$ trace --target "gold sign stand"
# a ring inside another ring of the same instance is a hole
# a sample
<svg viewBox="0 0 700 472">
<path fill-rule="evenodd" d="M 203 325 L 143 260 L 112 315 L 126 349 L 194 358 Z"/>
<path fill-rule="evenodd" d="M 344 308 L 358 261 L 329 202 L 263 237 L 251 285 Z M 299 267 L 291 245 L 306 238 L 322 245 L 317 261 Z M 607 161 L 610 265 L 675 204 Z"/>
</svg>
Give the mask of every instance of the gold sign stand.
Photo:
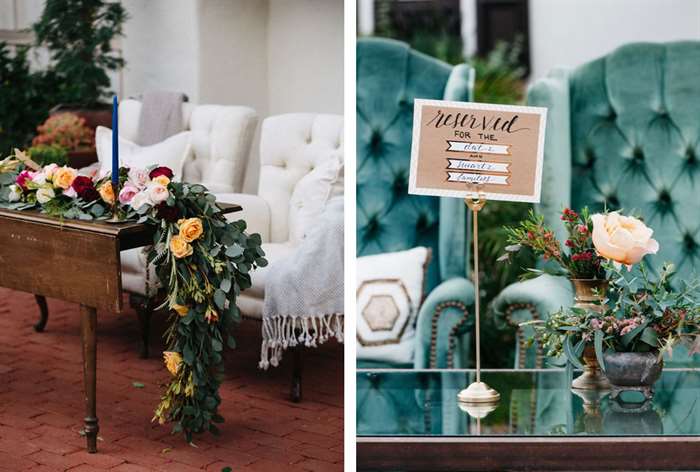
<svg viewBox="0 0 700 472">
<path fill-rule="evenodd" d="M 465 389 L 459 392 L 458 397 L 459 401 L 467 404 L 465 409 L 471 414 L 470 410 L 474 410 L 474 416 L 483 417 L 495 408 L 495 404 L 499 402 L 500 398 L 500 394 L 485 383 L 481 381 L 480 348 L 480 308 L 478 240 L 478 213 L 484 206 L 486 202 L 485 196 L 482 191 L 476 191 L 476 197 L 465 198 L 466 205 L 471 209 L 473 217 L 473 240 L 474 262 L 475 308 L 476 353 L 476 381 L 472 383 Z M 480 408 L 468 408 L 469 404 L 474 404 Z"/>
</svg>

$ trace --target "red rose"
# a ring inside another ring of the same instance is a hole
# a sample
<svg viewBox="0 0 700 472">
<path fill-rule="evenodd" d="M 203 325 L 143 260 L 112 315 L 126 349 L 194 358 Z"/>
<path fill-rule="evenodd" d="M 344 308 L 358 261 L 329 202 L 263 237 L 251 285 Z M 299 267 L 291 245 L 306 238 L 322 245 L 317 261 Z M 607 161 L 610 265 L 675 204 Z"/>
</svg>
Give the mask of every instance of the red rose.
<svg viewBox="0 0 700 472">
<path fill-rule="evenodd" d="M 157 217 L 162 219 L 168 222 L 175 223 L 180 217 L 180 213 L 177 207 L 173 206 L 169 206 L 164 202 L 162 202 L 156 206 L 157 212 Z"/>
<path fill-rule="evenodd" d="M 90 202 L 99 199 L 100 197 L 99 193 L 96 189 L 93 182 L 89 177 L 85 176 L 77 176 L 74 180 L 71 186 L 76 192 L 80 198 L 86 202 Z"/>
<path fill-rule="evenodd" d="M 169 180 L 173 178 L 173 172 L 170 168 L 163 166 L 159 167 L 157 167 L 152 170 L 149 174 L 149 178 L 153 179 L 161 175 L 162 175 L 166 176 Z"/>
</svg>

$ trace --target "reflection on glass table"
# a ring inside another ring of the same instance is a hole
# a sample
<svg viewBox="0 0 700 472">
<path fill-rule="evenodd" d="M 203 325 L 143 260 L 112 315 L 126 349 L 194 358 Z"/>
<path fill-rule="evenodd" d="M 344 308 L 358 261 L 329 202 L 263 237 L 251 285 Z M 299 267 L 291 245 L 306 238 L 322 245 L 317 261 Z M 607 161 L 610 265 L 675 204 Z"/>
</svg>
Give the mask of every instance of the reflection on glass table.
<svg viewBox="0 0 700 472">
<path fill-rule="evenodd" d="M 482 378 L 501 394 L 501 400 L 496 409 L 479 422 L 460 409 L 456 394 L 475 379 L 473 370 L 360 370 L 357 374 L 357 436 L 370 436 L 416 437 L 425 436 L 498 436 L 502 437 L 581 436 L 700 436 L 700 369 L 666 369 L 655 387 L 655 394 L 651 402 L 644 402 L 638 392 L 624 392 L 620 401 L 611 400 L 607 392 L 574 392 L 571 388 L 571 372 L 564 369 L 541 369 L 537 370 L 482 370 Z"/>
</svg>

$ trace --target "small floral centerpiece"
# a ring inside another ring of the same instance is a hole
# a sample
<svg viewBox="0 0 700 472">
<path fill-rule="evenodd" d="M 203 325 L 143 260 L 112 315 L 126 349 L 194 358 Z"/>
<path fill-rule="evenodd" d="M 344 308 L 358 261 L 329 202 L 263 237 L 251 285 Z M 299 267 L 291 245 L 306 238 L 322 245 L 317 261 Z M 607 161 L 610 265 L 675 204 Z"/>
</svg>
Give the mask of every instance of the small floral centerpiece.
<svg viewBox="0 0 700 472">
<path fill-rule="evenodd" d="M 221 401 L 218 391 L 222 375 L 224 346 L 234 347 L 235 343 L 230 331 L 241 316 L 236 304 L 239 293 L 251 285 L 250 272 L 257 268 L 267 265 L 259 234 L 247 234 L 245 221 L 230 222 L 225 219 L 216 203 L 216 198 L 202 185 L 174 181 L 172 169 L 155 166 L 147 169 L 119 168 L 120 193 L 114 195 L 110 175 L 97 176 L 81 175 L 77 169 L 53 164 L 41 167 L 21 151 L 15 150 L 14 154 L 0 162 L 0 207 L 18 210 L 34 210 L 58 217 L 100 221 L 107 219 L 110 207 L 115 203 L 124 220 L 137 221 L 150 226 L 154 230 L 153 245 L 148 250 L 147 263 L 154 265 L 165 294 L 160 307 L 171 311 L 170 325 L 166 333 L 167 350 L 164 354 L 164 361 L 171 378 L 153 419 L 161 423 L 171 421 L 175 423 L 174 431 L 184 433 L 189 442 L 193 434 L 204 431 L 218 432 L 215 423 L 224 421 L 217 411 Z"/>
<path fill-rule="evenodd" d="M 510 246 L 502 260 L 509 260 L 511 255 L 526 246 L 545 259 L 557 262 L 559 267 L 529 272 L 568 275 L 575 287 L 575 304 L 550 315 L 548 319 L 524 323 L 534 325 L 536 335 L 549 357 L 564 357 L 574 365 L 584 369 L 584 374 L 573 382 L 574 387 L 584 389 L 607 387 L 608 378 L 614 386 L 619 384 L 649 389 L 661 371 L 663 352 L 669 352 L 677 342 L 697 338 L 700 311 L 695 302 L 700 283 L 682 281 L 678 290 L 670 284 L 674 271 L 673 264 L 664 264 L 657 279 L 652 279 L 642 259 L 645 255 L 656 253 L 660 246 L 652 237 L 654 232 L 639 219 L 616 212 L 590 215 L 585 207 L 580 214 L 566 208 L 561 214 L 568 236 L 564 244 L 567 253 L 540 216 L 531 213 L 528 219 L 515 228 L 507 228 Z M 638 264 L 639 274 L 633 276 L 630 272 L 634 264 Z M 646 380 L 647 386 L 638 378 L 629 379 L 631 372 Z M 599 366 L 609 375 L 607 380 L 598 371 Z M 638 369 L 630 369 L 630 363 L 638 363 Z"/>
</svg>

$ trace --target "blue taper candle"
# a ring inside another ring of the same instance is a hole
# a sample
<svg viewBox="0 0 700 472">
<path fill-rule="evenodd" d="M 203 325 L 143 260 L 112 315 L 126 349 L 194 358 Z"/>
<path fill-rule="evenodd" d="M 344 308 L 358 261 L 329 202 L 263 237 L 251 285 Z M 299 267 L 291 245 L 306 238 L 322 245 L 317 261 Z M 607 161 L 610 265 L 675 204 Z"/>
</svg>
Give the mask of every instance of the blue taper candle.
<svg viewBox="0 0 700 472">
<path fill-rule="evenodd" d="M 112 129 L 112 172 L 111 176 L 113 188 L 117 189 L 119 182 L 119 163 L 118 134 L 118 100 L 116 94 L 113 98 Z"/>
</svg>

